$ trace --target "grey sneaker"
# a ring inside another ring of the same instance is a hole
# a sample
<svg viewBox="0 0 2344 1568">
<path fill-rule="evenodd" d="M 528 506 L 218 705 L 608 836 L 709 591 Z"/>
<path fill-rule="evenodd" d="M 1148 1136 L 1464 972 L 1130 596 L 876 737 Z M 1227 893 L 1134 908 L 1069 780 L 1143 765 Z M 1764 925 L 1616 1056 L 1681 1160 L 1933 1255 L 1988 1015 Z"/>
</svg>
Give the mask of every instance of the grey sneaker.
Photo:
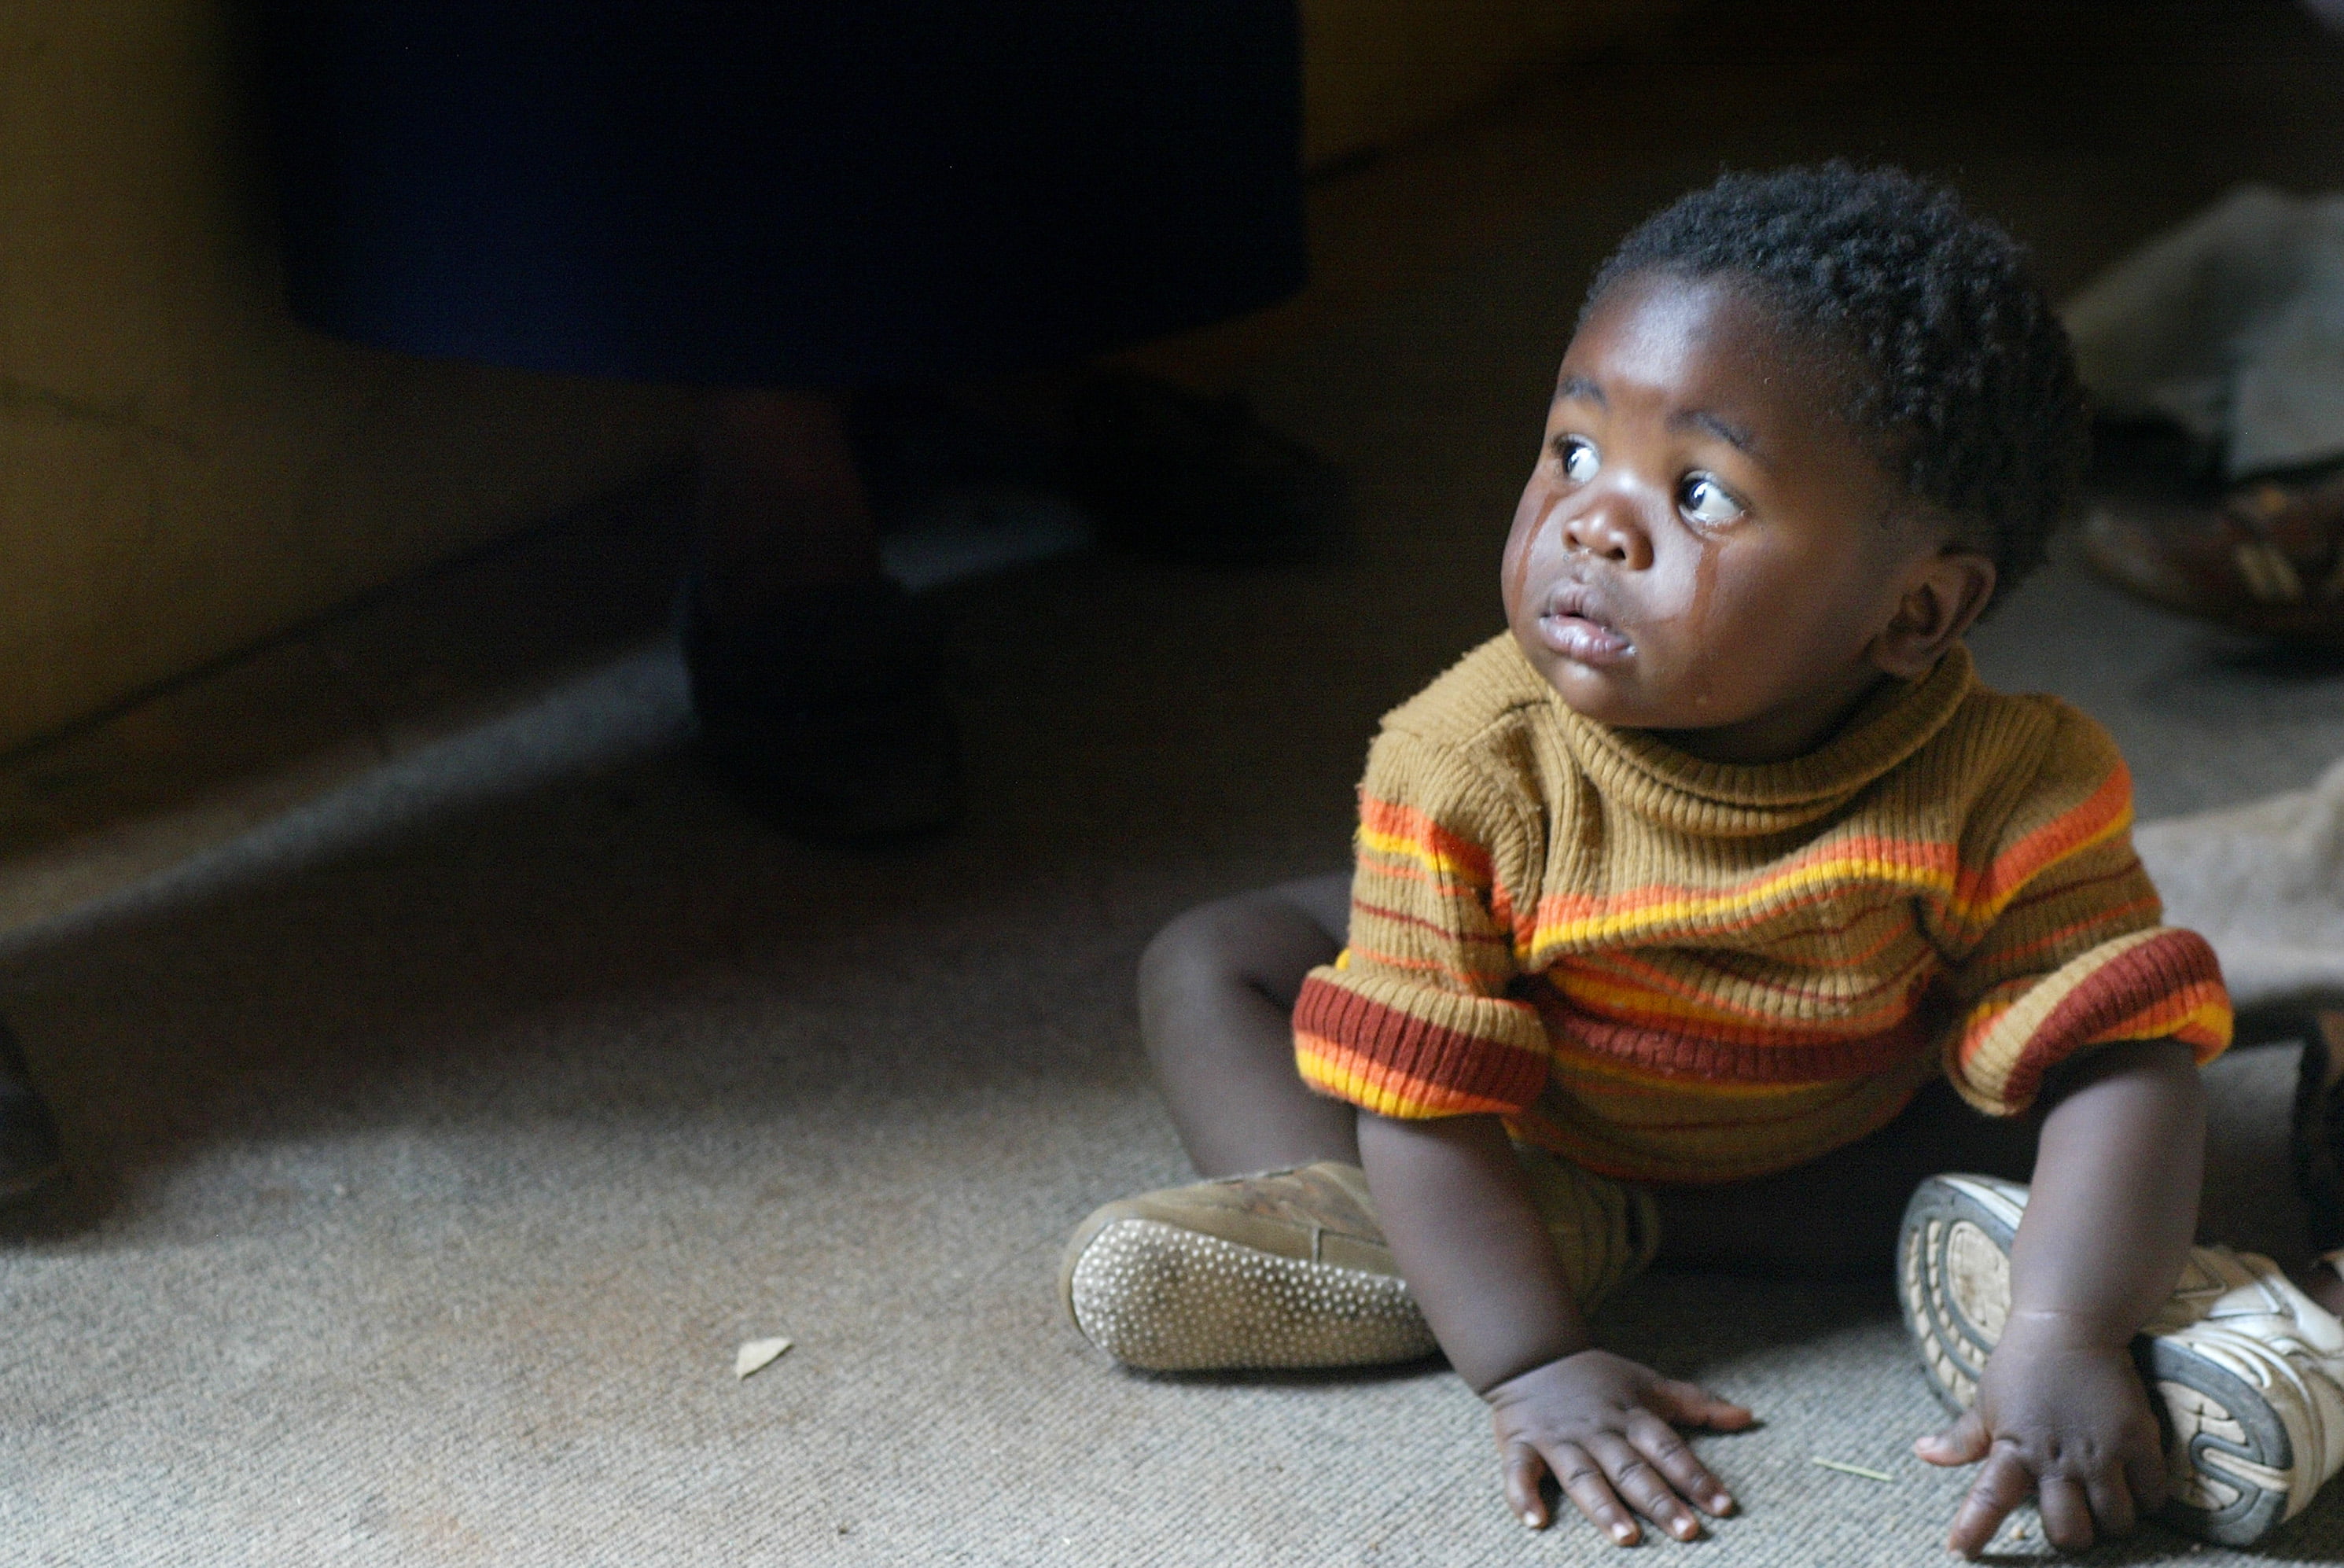
<svg viewBox="0 0 2344 1568">
<path fill-rule="evenodd" d="M 1438 1348 L 1385 1242 L 1362 1170 L 1332 1161 L 1166 1189 L 1108 1204 L 1091 1214 L 1068 1241 L 1060 1273 L 1060 1299 L 1078 1330 L 1099 1348 L 1126 1364 L 1152 1371 L 1325 1368 L 1407 1362 Z M 1581 1302 L 1590 1305 L 1648 1264 L 1659 1239 L 1651 1197 L 1533 1151 L 1518 1148 L 1541 1209 Z"/>
<path fill-rule="evenodd" d="M 2224 1545 L 2248 1546 L 2306 1507 L 2324 1482 L 2344 1466 L 2344 1324 L 2302 1293 L 2270 1259 L 2222 1248 L 2194 1248 L 2173 1297 L 2136 1340 L 2136 1356 L 2165 1429 L 2173 1494 L 2164 1515 L 2177 1529 Z M 2011 1296 L 2008 1252 L 2029 1192 L 2026 1186 L 1986 1177 L 1955 1174 L 1922 1182 L 1906 1211 L 1899 1250 L 1900 1296 L 1929 1380 L 1948 1409 L 1964 1410 L 1975 1400 L 1977 1380 L 2006 1321 Z"/>
</svg>

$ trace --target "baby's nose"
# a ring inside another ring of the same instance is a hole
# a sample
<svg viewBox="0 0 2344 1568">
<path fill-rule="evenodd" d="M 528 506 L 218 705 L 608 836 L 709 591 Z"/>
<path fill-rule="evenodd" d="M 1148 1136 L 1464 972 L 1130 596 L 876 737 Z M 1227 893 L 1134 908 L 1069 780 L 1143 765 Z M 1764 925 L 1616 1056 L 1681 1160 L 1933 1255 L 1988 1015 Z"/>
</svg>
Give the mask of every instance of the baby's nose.
<svg viewBox="0 0 2344 1568">
<path fill-rule="evenodd" d="M 1651 537 L 1630 498 L 1616 495 L 1591 498 L 1591 502 L 1563 521 L 1563 538 L 1568 547 L 1603 558 L 1632 570 L 1643 570 L 1652 564 Z"/>
</svg>

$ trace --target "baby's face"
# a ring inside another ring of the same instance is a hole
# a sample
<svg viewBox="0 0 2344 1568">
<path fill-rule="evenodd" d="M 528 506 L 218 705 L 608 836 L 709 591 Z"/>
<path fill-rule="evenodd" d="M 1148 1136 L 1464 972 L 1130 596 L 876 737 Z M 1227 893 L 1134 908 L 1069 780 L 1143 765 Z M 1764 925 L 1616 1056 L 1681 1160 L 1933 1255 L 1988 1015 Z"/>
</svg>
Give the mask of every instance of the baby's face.
<svg viewBox="0 0 2344 1568">
<path fill-rule="evenodd" d="M 1913 521 L 1888 521 L 1894 487 L 1834 410 L 1837 362 L 1781 332 L 1763 305 L 1729 278 L 1694 281 L 1651 274 L 1614 286 L 1564 356 L 1540 456 L 1520 502 L 1503 557 L 1503 592 L 1510 630 L 1532 663 L 1575 711 L 1605 723 L 1663 731 L 1682 748 L 1717 761 L 1756 762 L 1797 754 L 1821 743 L 1883 677 L 1872 644 L 1896 612 L 1909 568 L 1940 543 Z"/>
</svg>

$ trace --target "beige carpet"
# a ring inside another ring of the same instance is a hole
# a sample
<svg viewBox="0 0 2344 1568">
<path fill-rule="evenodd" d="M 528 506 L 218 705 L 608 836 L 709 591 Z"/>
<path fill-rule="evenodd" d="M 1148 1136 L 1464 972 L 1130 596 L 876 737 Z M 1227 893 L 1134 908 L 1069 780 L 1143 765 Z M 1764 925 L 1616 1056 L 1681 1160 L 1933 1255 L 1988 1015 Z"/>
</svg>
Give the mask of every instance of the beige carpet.
<svg viewBox="0 0 2344 1568">
<path fill-rule="evenodd" d="M 1182 1176 L 1178 1152 L 1143 1082 L 1127 995 L 1136 949 L 1161 917 L 1204 893 L 1327 863 L 1342 841 L 1340 775 L 1311 781 L 1266 720 L 1308 690 L 1158 652 L 1117 674 L 1103 646 L 1061 624 L 1095 658 L 993 676 L 975 698 L 988 808 L 965 837 L 922 855 L 860 861 L 791 848 L 741 817 L 671 749 L 677 687 L 659 650 L 7 954 L 0 978 L 69 1126 L 83 1179 L 71 1212 L 1 1259 L 0 1514 L 9 1561 L 67 1563 L 1493 1563 L 1607 1560 L 1591 1533 L 1527 1541 L 1497 1503 L 1478 1403 L 1440 1370 L 1323 1380 L 1149 1380 L 1104 1365 L 1056 1318 L 1050 1279 L 1061 1235 L 1096 1200 Z M 1720 1549 L 1749 1563 L 1912 1563 L 1929 1553 L 1960 1486 L 1904 1452 L 1935 1414 L 1885 1304 L 1873 1291 L 1665 1278 L 1638 1286 L 1606 1314 L 1612 1342 L 1757 1405 L 1766 1427 L 1707 1447 L 1750 1508 Z M 998 592 L 1008 622 L 1079 602 L 1234 634 L 1274 609 L 1270 580 L 1215 582 L 1084 565 Z M 2292 1052 L 2246 1052 L 2224 1070 L 2234 1145 L 2273 1131 Z M 2344 1546 L 2344 1507 L 2322 1505 L 2278 1555 L 2323 1561 Z M 783 1333 L 796 1347 L 746 1382 L 732 1376 L 737 1343 Z M 1177 723 L 1167 711 L 1180 672 L 1223 700 Z M 1818 1469 L 1816 1455 L 1886 1471 L 1886 1485 Z M 2268 1229 L 2269 1192 L 2217 1195 Z M 1160 727 L 1144 769 L 1116 764 Z M 1273 663 L 1293 648 L 1239 638 Z"/>
<path fill-rule="evenodd" d="M 1611 1562 L 1613 1551 L 1576 1527 L 1531 1539 L 1500 1508 L 1478 1401 L 1437 1367 L 1359 1378 L 1176 1381 L 1120 1373 L 1056 1320 L 1051 1283 L 1060 1238 L 1096 1201 L 1186 1174 L 1141 1070 L 1128 993 L 1134 957 L 1157 924 L 1197 898 L 1340 862 L 1352 780 L 1374 717 L 1495 624 L 1495 557 L 1579 278 L 1620 223 L 1722 156 L 1895 150 L 1962 167 L 2073 276 L 2171 214 L 2133 201 L 2163 143 L 2056 105 L 1898 112 L 1888 86 L 1863 86 L 1852 132 L 1794 107 L 1585 170 L 1584 197 L 1524 247 L 1318 340 L 1258 376 L 1263 406 L 1356 470 L 1363 526 L 1349 559 L 1314 569 L 1224 577 L 1086 558 L 949 591 L 955 689 L 972 744 L 976 814 L 965 833 L 922 851 L 864 859 L 794 847 L 741 814 L 691 765 L 672 655 L 652 647 L 511 718 L 413 757 L 197 864 L 0 946 L 0 993 L 66 1122 L 81 1179 L 65 1212 L 0 1255 L 0 1561 L 67 1564 L 1197 1563 L 1282 1565 Z M 1612 1342 L 1758 1406 L 1764 1426 L 1704 1448 L 1749 1506 L 1700 1560 L 1799 1568 L 1931 1562 L 1963 1482 L 1913 1461 L 1908 1441 L 1937 1419 L 1879 1290 L 1669 1278 L 1642 1283 L 1605 1314 Z M 2344 749 L 2344 673 L 2244 652 L 2118 601 L 2062 568 L 2029 588 L 1978 640 L 1993 679 L 2074 695 L 2118 733 L 2151 814 L 2201 809 L 2307 784 Z M 2243 1051 L 2220 1070 L 2225 1146 L 2268 1150 L 2293 1053 Z M 1567 107 L 1624 126 L 1685 82 L 1669 61 L 1626 61 Z M 2251 1184 L 2213 1194 L 2214 1220 L 2284 1248 L 2296 1219 L 2282 1189 Z M 2344 1559 L 2344 1502 L 2332 1495 L 2257 1556 L 2283 1563 Z M 2152 1530 L 2098 1562 L 2242 1561 Z M 740 1341 L 780 1334 L 796 1347 L 746 1381 L 731 1370 Z M 2227 178 L 2219 160 L 2177 177 L 2169 207 Z M 1818 1469 L 1816 1456 L 1884 1471 L 1886 1483 Z"/>
</svg>

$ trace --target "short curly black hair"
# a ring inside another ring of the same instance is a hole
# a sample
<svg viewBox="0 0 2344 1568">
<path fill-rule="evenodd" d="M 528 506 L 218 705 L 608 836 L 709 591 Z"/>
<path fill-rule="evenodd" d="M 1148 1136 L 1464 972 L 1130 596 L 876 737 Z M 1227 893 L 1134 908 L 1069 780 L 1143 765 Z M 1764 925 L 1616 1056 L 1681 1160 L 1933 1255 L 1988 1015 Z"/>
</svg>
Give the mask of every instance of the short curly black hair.
<svg viewBox="0 0 2344 1568">
<path fill-rule="evenodd" d="M 1656 214 L 1631 233 L 1594 278 L 1580 321 L 1622 280 L 1655 271 L 1697 278 L 1729 274 L 1751 280 L 1793 333 L 1849 355 L 1855 370 L 1842 411 L 1854 430 L 1912 495 L 1945 513 L 1959 542 L 1994 560 L 1998 596 L 2044 562 L 2049 536 L 2074 507 L 2090 449 L 2088 412 L 2064 326 L 2028 271 L 2022 248 L 1999 229 L 1964 212 L 1953 192 L 1892 167 L 1863 169 L 1837 161 L 1760 174 L 1730 173 Z"/>
</svg>

